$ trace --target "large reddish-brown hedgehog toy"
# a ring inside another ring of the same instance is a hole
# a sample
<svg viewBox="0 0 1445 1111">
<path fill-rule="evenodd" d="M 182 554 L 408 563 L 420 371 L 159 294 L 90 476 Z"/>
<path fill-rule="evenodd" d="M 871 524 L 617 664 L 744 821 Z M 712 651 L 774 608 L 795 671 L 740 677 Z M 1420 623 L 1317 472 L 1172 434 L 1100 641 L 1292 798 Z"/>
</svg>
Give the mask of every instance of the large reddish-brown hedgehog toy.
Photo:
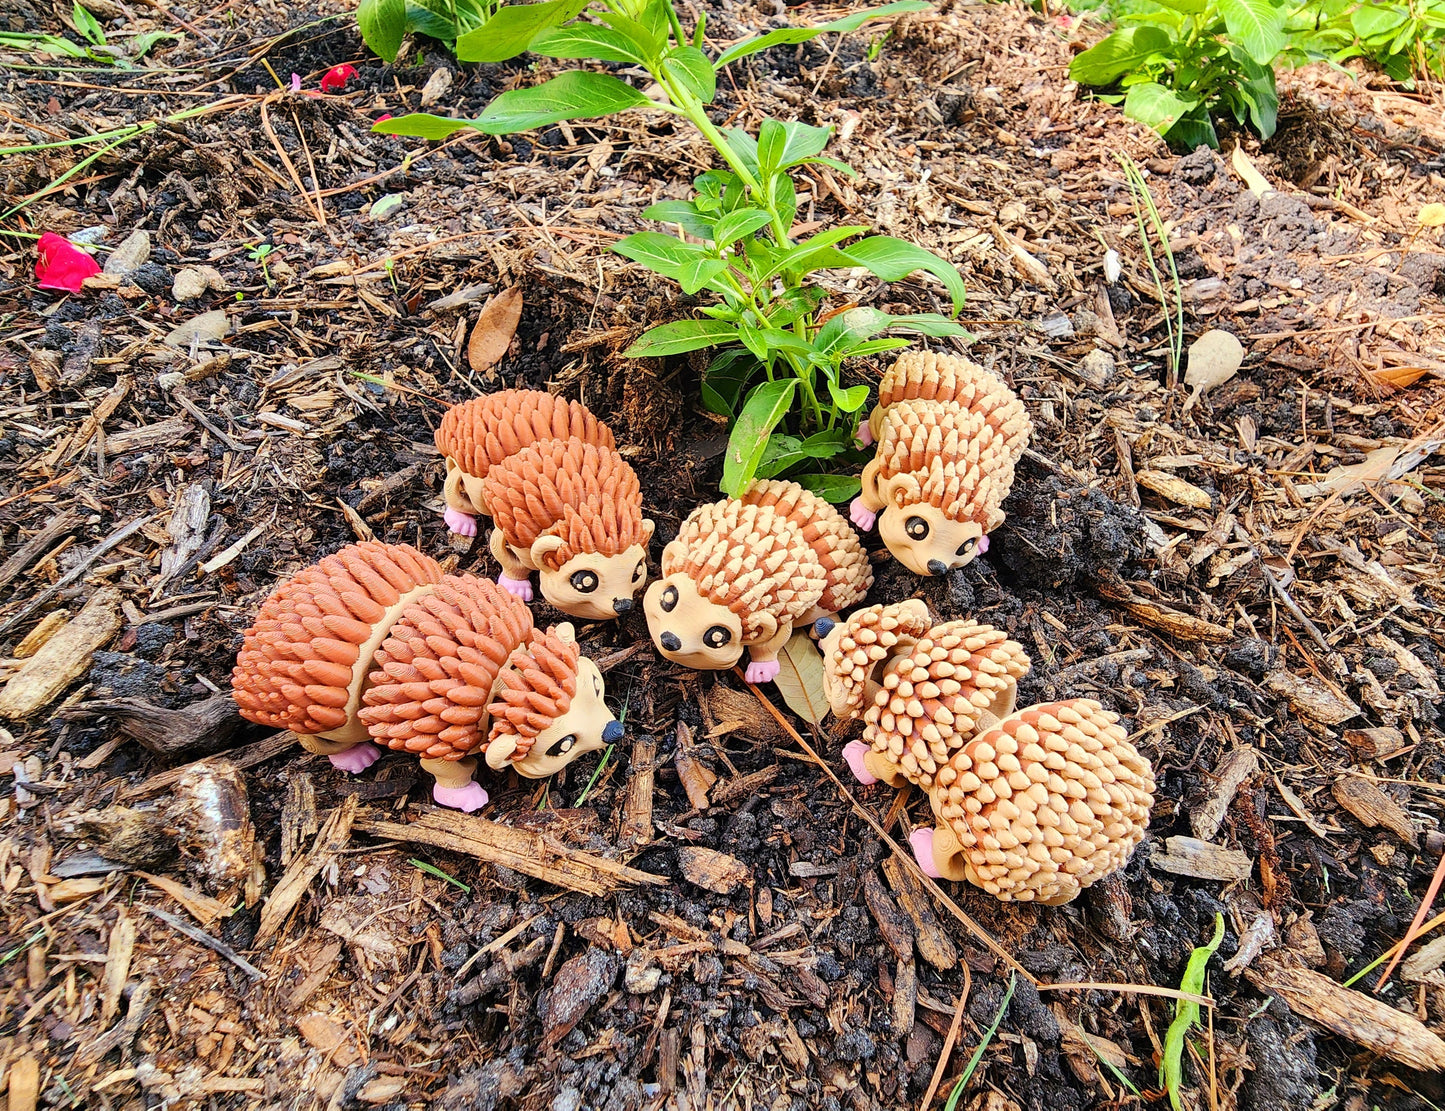
<svg viewBox="0 0 1445 1111">
<path fill-rule="evenodd" d="M 669 659 L 692 668 L 717 670 L 732 667 L 748 650 L 747 682 L 770 682 L 782 668 L 776 654 L 796 628 L 859 602 L 871 584 L 873 576 L 856 534 L 834 507 L 792 482 L 760 480 L 742 496 L 699 507 L 687 519 L 662 555 L 662 578 L 648 589 L 643 605 L 655 646 Z"/>
<path fill-rule="evenodd" d="M 910 839 L 920 864 L 929 875 L 971 882 L 999 898 L 1056 905 L 1071 901 L 1082 889 L 1123 867 L 1144 835 L 1153 798 L 1154 780 L 1149 762 L 1130 743 L 1116 716 L 1088 698 L 1032 706 L 1011 714 L 961 748 L 939 770 L 929 794 L 937 828 L 917 830 Z"/>
<path fill-rule="evenodd" d="M 865 531 L 875 527 L 892 555 L 916 574 L 939 575 L 963 566 L 988 548 L 988 534 L 1005 519 L 1000 507 L 1012 487 L 1016 460 L 1027 445 L 1031 424 L 1022 403 L 1002 380 L 966 359 L 922 353 L 902 355 L 880 385 L 880 403 L 866 426 L 877 439 L 875 457 L 863 470 L 861 492 L 849 511 L 852 521 Z"/>
<path fill-rule="evenodd" d="M 605 708 L 601 671 L 580 653 L 570 624 L 537 631 L 525 605 L 494 582 L 468 575 L 446 576 L 435 562 L 408 546 L 370 542 L 347 547 L 286 580 L 267 599 L 245 637 L 232 678 L 235 701 L 246 719 L 296 733 L 302 745 L 349 772 L 361 772 L 381 755 L 378 745 L 413 753 L 436 779 L 433 795 L 438 803 L 469 811 L 485 806 L 487 794 L 472 778 L 480 753 L 494 770 L 509 767 L 532 779 L 550 775 L 577 757 L 620 738 L 623 728 Z"/>
</svg>

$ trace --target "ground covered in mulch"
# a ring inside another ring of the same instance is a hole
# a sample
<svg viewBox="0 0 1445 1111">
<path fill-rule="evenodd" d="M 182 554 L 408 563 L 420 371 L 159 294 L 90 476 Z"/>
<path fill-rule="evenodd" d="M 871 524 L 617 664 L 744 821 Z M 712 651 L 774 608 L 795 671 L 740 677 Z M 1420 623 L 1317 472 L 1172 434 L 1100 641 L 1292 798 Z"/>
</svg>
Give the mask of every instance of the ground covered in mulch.
<svg viewBox="0 0 1445 1111">
<path fill-rule="evenodd" d="M 715 496 L 725 428 L 699 411 L 696 363 L 619 357 L 643 325 L 688 315 L 692 302 L 605 250 L 654 199 L 681 196 L 711 150 L 666 120 L 632 117 L 501 140 L 469 135 L 433 145 L 369 134 L 372 119 L 417 108 L 423 87 L 445 86 L 435 109 L 473 115 L 495 93 L 550 73 L 549 62 L 459 68 L 430 44 L 382 66 L 337 7 L 103 5 L 113 37 L 154 29 L 185 35 L 131 72 L 13 57 L 0 70 L 0 146 L 43 143 L 187 111 L 54 184 L 90 146 L 0 158 L 0 201 L 9 231 L 83 233 L 107 249 L 144 228 L 150 254 L 128 277 L 73 298 L 35 290 L 32 240 L 6 238 L 0 270 L 0 680 L 45 614 L 117 590 L 124 623 L 53 706 L 0 732 L 0 1056 L 13 1100 L 32 1067 L 40 1106 L 895 1108 L 945 1098 L 1014 988 L 960 1107 L 1069 1109 L 1148 1102 L 1174 1001 L 1134 989 L 1178 986 L 1191 949 L 1227 925 L 1207 986 L 1215 1004 L 1184 1057 L 1186 1107 L 1425 1108 L 1445 1100 L 1439 1079 L 1325 1027 L 1324 1003 L 1279 988 L 1300 967 L 1343 982 L 1399 940 L 1442 853 L 1442 439 L 1445 242 L 1414 217 L 1445 185 L 1442 100 L 1331 71 L 1288 75 L 1280 134 L 1266 146 L 1231 135 L 1275 190 L 1252 193 L 1225 154 L 1172 155 L 1154 136 L 1066 81 L 1067 60 L 1097 28 L 1012 7 L 952 5 L 901 22 L 871 60 L 868 34 L 776 50 L 734 66 L 717 111 L 742 127 L 769 115 L 838 127 L 830 153 L 860 170 L 853 180 L 820 166 L 800 188 L 800 224 L 865 223 L 946 254 L 969 278 L 970 355 L 1005 376 L 1025 400 L 1037 430 L 990 553 L 957 574 L 922 583 L 879 554 L 876 601 L 921 594 L 942 619 L 969 616 L 1003 627 L 1034 656 L 1021 700 L 1092 696 L 1121 713 L 1160 781 L 1149 836 L 1126 871 L 1061 909 L 1006 906 L 965 885 L 930 894 L 890 846 L 929 818 L 925 799 L 835 780 L 852 726 L 780 724 L 733 675 L 688 674 L 653 655 L 642 616 L 580 629 L 629 736 L 546 783 L 488 778 L 489 809 L 544 865 L 505 867 L 504 835 L 433 818 L 428 779 L 397 754 L 356 778 L 232 718 L 220 701 L 242 630 L 277 579 L 361 536 L 414 544 L 455 568 L 495 573 L 484 546 L 447 536 L 431 432 L 447 403 L 511 384 L 579 397 L 610 423 L 643 482 L 657 554 L 693 506 Z M 1214 326 L 1236 333 L 1249 353 L 1239 375 L 1196 398 L 1171 370 L 1165 317 L 1116 151 L 1141 164 L 1173 238 L 1188 340 Z M 515 284 L 525 291 L 521 325 L 505 359 L 482 376 L 468 370 L 466 336 L 485 297 Z M 1377 998 L 1430 1028 L 1445 1018 L 1441 955 L 1398 972 Z M 940 311 L 941 289 L 840 274 L 832 300 Z M 715 43 L 817 15 L 719 1 L 706 7 Z M 0 19 L 11 30 L 60 29 L 42 5 L 13 0 Z M 119 728 L 138 700 L 175 713 L 150 721 L 150 751 Z M 310 96 L 326 68 L 348 61 L 360 74 L 342 95 Z M 220 274 L 196 299 L 177 301 L 176 274 L 203 265 Z M 219 310 L 227 334 L 193 339 L 177 327 Z"/>
</svg>

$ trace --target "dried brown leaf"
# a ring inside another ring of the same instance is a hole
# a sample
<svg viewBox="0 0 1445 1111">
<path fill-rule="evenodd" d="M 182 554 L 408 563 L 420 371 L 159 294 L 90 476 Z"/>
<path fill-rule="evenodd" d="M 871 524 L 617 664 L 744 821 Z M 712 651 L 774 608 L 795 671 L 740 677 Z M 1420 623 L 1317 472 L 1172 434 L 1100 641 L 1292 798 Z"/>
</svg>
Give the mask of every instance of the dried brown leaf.
<svg viewBox="0 0 1445 1111">
<path fill-rule="evenodd" d="M 794 634 L 777 655 L 781 669 L 774 681 L 788 707 L 801 718 L 811 724 L 820 724 L 829 711 L 829 705 L 824 689 L 824 669 L 821 654 L 809 636 L 803 631 Z"/>
<path fill-rule="evenodd" d="M 487 299 L 468 342 L 468 362 L 474 372 L 481 373 L 490 369 L 506 354 L 518 326 L 523 305 L 521 286 L 513 286 Z"/>
</svg>

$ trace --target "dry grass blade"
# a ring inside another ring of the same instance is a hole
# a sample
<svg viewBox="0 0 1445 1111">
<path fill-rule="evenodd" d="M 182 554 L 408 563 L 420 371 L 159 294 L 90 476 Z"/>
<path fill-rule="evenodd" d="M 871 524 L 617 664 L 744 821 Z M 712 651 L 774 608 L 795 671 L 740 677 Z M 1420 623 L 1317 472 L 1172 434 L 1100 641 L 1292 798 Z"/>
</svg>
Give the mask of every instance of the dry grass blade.
<svg viewBox="0 0 1445 1111">
<path fill-rule="evenodd" d="M 1422 932 L 1422 924 L 1434 902 L 1441 886 L 1445 879 L 1445 855 L 1438 864 L 1426 893 L 1411 923 L 1384 972 L 1377 982 L 1374 990 L 1378 992 L 1386 982 L 1414 939 Z"/>
<path fill-rule="evenodd" d="M 964 988 L 956 1004 L 952 1021 L 931 1078 L 930 1084 L 920 1106 L 920 1111 L 927 1111 L 932 1104 L 942 1080 L 948 1061 L 957 1042 L 968 999 L 971 992 L 971 972 L 966 962 L 963 964 Z"/>
<path fill-rule="evenodd" d="M 520 286 L 514 286 L 490 297 L 483 307 L 470 336 L 467 350 L 468 362 L 473 372 L 482 373 L 492 368 L 506 354 L 518 326 L 523 306 L 523 296 Z"/>
<path fill-rule="evenodd" d="M 866 808 L 862 806 L 828 765 L 756 686 L 749 684 L 754 695 L 799 747 L 820 766 L 853 808 L 903 863 L 967 930 L 982 942 L 1009 967 L 1031 983 L 1038 987 L 1038 980 L 1027 970 L 985 930 L 959 907 L 918 865 L 911 852 L 903 849 Z M 734 668 L 740 680 L 746 681 L 741 669 Z"/>
</svg>

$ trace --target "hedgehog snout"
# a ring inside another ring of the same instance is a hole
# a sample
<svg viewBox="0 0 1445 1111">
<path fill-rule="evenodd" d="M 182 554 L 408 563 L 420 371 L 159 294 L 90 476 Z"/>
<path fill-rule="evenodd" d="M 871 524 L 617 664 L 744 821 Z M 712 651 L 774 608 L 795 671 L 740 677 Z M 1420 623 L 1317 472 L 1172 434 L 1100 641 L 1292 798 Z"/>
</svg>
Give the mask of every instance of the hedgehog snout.
<svg viewBox="0 0 1445 1111">
<path fill-rule="evenodd" d="M 671 632 L 663 632 L 659 638 L 660 646 L 666 651 L 680 651 L 682 647 L 682 643 L 679 637 L 675 634 Z"/>
<path fill-rule="evenodd" d="M 631 612 L 634 607 L 634 602 L 631 597 L 613 598 L 613 608 L 615 613 L 620 616 Z"/>
<path fill-rule="evenodd" d="M 931 575 L 940 576 L 946 574 L 949 569 L 947 564 L 938 559 L 933 559 L 928 561 L 927 565 L 928 571 Z"/>
</svg>

